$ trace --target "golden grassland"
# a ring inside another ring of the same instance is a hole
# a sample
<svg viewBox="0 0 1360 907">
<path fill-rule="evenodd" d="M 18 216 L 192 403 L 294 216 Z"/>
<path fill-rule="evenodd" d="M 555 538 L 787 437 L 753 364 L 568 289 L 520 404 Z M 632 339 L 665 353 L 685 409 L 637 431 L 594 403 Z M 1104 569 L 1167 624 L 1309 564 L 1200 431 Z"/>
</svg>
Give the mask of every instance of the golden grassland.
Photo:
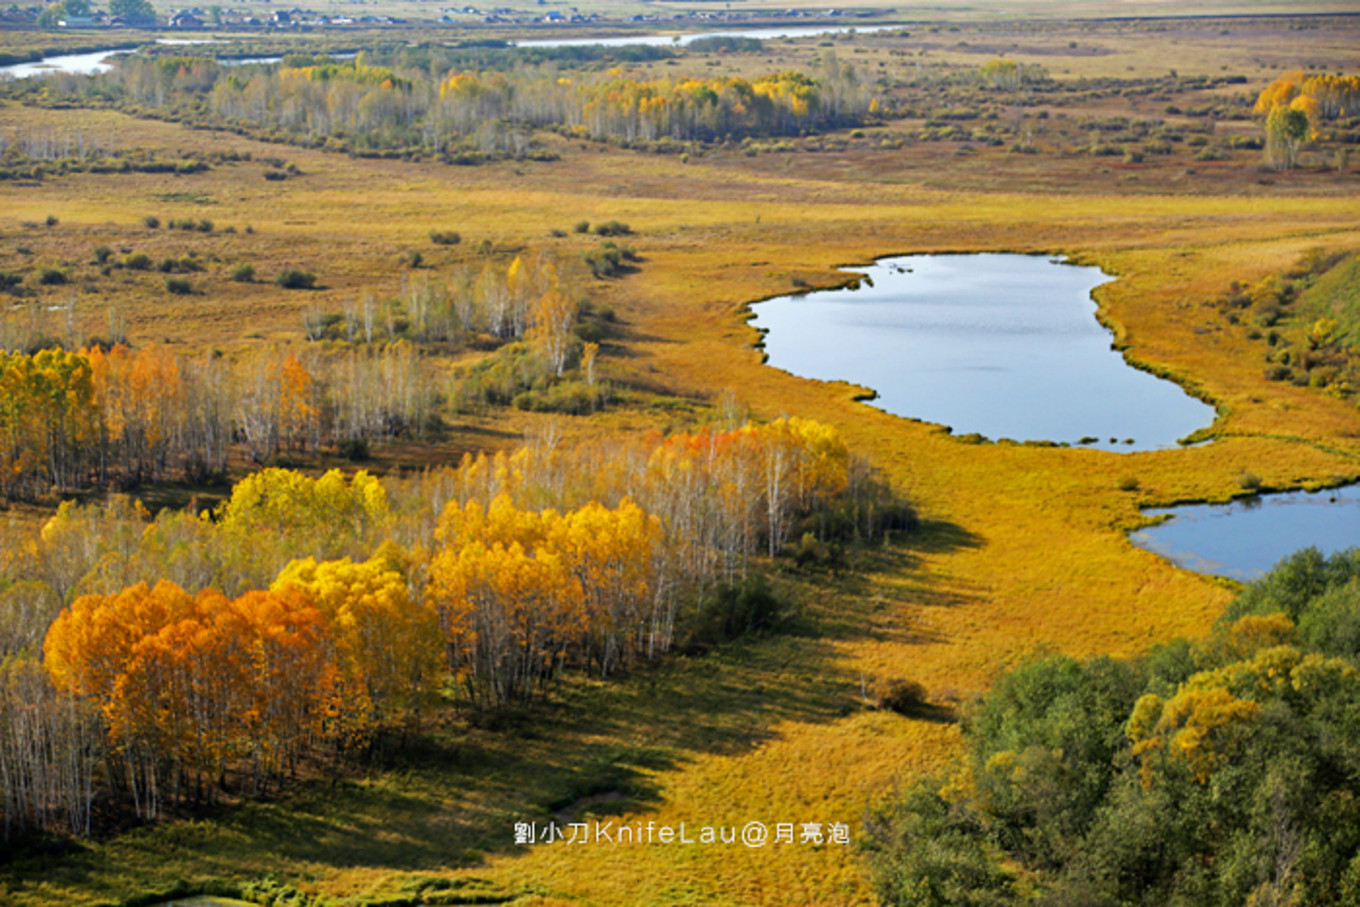
<svg viewBox="0 0 1360 907">
<path fill-rule="evenodd" d="M 941 151 L 927 180 L 925 158 L 863 160 L 868 151 L 795 160 L 722 153 L 682 160 L 561 142 L 562 161 L 463 168 L 339 157 L 104 113 L 0 109 L 0 126 L 20 118 L 111 129 L 139 148 L 245 150 L 295 161 L 302 177 L 266 183 L 256 163 L 225 164 L 195 176 L 72 175 L 23 186 L 0 184 L 0 268 L 15 268 L 21 243 L 37 258 L 69 262 L 93 330 L 105 303 L 125 305 L 133 341 L 165 340 L 193 349 L 301 341 L 301 308 L 312 302 L 332 311 L 365 287 L 392 294 L 402 279 L 401 251 L 424 249 L 432 277 L 479 259 L 472 246 L 489 237 L 501 262 L 517 250 L 583 251 L 598 239 L 548 234 L 582 219 L 627 221 L 643 261 L 637 274 L 589 287 L 623 322 L 605 365 L 610 378 L 660 386 L 691 403 L 678 409 L 635 407 L 562 423 L 569 436 L 654 429 L 704 418 L 710 401 L 730 387 L 759 418 L 796 414 L 833 424 L 918 507 L 924 527 L 903 545 L 867 555 L 863 572 L 785 578 L 784 589 L 803 602 L 803 632 L 737 643 L 705 658 L 678 658 L 615 683 L 567 686 L 557 709 L 496 731 L 449 724 L 445 750 L 369 778 L 306 786 L 287 802 L 244 805 L 221 815 L 127 833 L 46 865 L 39 876 L 0 875 L 7 904 L 90 903 L 157 888 L 173 878 L 248 878 L 271 870 L 309 892 L 374 898 L 399 894 L 415 874 L 450 877 L 533 904 L 868 904 L 869 882 L 852 847 L 512 846 L 512 822 L 547 817 L 545 804 L 566 799 L 565 821 L 586 813 L 578 799 L 619 790 L 621 820 L 686 825 L 842 821 L 859 831 L 865 804 L 944 764 L 958 749 L 957 725 L 864 709 L 860 686 L 897 677 L 920 681 L 940 703 L 961 701 L 1036 649 L 1127 655 L 1179 634 L 1201 634 L 1231 596 L 1232 585 L 1179 570 L 1126 541 L 1144 505 L 1231 498 L 1246 470 L 1274 489 L 1360 478 L 1360 412 L 1353 402 L 1263 379 L 1258 346 L 1201 301 L 1290 265 L 1308 247 L 1360 247 L 1355 175 L 1303 172 L 1260 186 L 1239 160 L 1228 183 L 1173 181 L 1185 163 L 1144 169 L 1154 187 L 1126 193 L 1088 163 L 1062 171 L 1062 194 L 977 186 Z M 1126 454 L 1003 443 L 965 444 L 935 426 L 894 417 L 852 400 L 856 388 L 801 379 L 763 366 L 744 312 L 749 301 L 792 291 L 794 276 L 825 286 L 849 279 L 833 268 L 898 253 L 972 250 L 1068 253 L 1117 277 L 1096 292 L 1101 314 L 1132 361 L 1178 380 L 1219 408 L 1212 445 Z M 188 299 L 166 295 L 158 275 L 99 277 L 87 260 L 98 242 L 166 256 L 192 246 L 223 259 L 192 279 L 203 294 Z M 299 296 L 266 284 L 239 286 L 225 276 L 234 261 L 251 261 L 264 280 L 286 266 L 314 269 L 325 289 Z M 457 424 L 451 446 L 506 445 L 537 418 L 518 413 Z M 194 235 L 145 230 L 144 213 L 253 226 L 255 233 Z M 461 246 L 433 249 L 429 229 L 459 229 Z"/>
</svg>

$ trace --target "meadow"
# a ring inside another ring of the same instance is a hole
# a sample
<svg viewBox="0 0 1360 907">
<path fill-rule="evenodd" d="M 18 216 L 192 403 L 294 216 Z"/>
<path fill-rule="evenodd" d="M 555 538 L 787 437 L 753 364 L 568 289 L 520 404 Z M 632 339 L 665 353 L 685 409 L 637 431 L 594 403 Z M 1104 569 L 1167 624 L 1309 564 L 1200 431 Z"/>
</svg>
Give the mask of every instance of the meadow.
<svg viewBox="0 0 1360 907">
<path fill-rule="evenodd" d="M 600 347 L 600 375 L 620 390 L 618 404 L 579 418 L 504 407 L 447 413 L 439 436 L 378 447 L 366 468 L 395 475 L 552 431 L 562 443 L 696 428 L 717 419 L 726 392 L 759 421 L 794 415 L 834 426 L 916 509 L 920 527 L 888 545 L 857 552 L 852 569 L 774 567 L 776 588 L 797 607 L 786 631 L 665 659 L 613 679 L 568 682 L 550 698 L 486 721 L 452 708 L 439 712 L 424 736 L 382 763 L 297 781 L 279 798 L 231 803 L 161 822 L 18 852 L 0 866 L 0 896 L 10 904 L 99 904 L 223 883 L 258 898 L 290 890 L 336 903 L 872 904 L 868 870 L 854 846 L 515 846 L 513 823 L 600 815 L 643 824 L 848 823 L 858 836 L 867 807 L 956 755 L 961 741 L 954 715 L 1001 672 L 1042 649 L 1074 656 L 1133 656 L 1164 639 L 1202 636 L 1232 597 L 1235 584 L 1179 570 L 1126 541 L 1143 507 L 1241 496 L 1249 473 L 1261 490 L 1331 485 L 1360 479 L 1360 410 L 1346 393 L 1267 378 L 1261 340 L 1214 303 L 1236 282 L 1249 286 L 1294 267 L 1311 249 L 1360 250 L 1356 166 L 1336 157 L 1345 139 L 1305 146 L 1298 170 L 1264 169 L 1261 151 L 1229 140 L 1260 136 L 1259 120 L 1220 118 L 1211 108 L 1254 96 L 1284 70 L 1354 67 L 1355 21 L 1316 22 L 935 24 L 897 35 L 770 43 L 760 54 L 705 54 L 679 61 L 686 69 L 749 75 L 806 67 L 829 51 L 900 88 L 909 115 L 816 134 L 710 142 L 674 154 L 543 131 L 534 136 L 547 160 L 509 157 L 463 167 L 426 155 L 353 156 L 107 110 L 2 102 L 0 133 L 86 134 L 128 154 L 209 164 L 196 172 L 47 173 L 0 182 L 0 271 L 25 274 L 39 333 L 98 338 L 116 321 L 130 343 L 238 359 L 260 349 L 305 350 L 307 312 L 339 313 L 355 297 L 399 298 L 404 283 L 546 252 L 595 307 L 612 309 L 617 321 Z M 865 389 L 801 379 L 764 367 L 746 307 L 755 300 L 850 280 L 834 269 L 892 254 L 1005 250 L 1070 256 L 1118 277 L 1095 292 L 1101 319 L 1130 363 L 1176 381 L 1218 408 L 1204 446 L 1124 454 L 955 438 L 943 427 L 890 416 L 857 402 Z M 1046 68 L 1060 89 L 945 136 L 921 137 L 940 102 L 926 73 L 973 69 L 1000 53 Z M 626 222 L 637 267 L 607 280 L 593 277 L 580 258 L 602 243 L 573 225 Z M 164 273 L 99 267 L 96 246 L 158 260 L 197 257 L 191 294 L 168 292 Z M 897 679 L 921 683 L 937 710 L 911 716 L 876 707 L 871 691 Z M 1131 120 L 1155 118 L 1183 139 L 1133 161 L 1124 148 L 1163 139 L 1129 134 Z M 491 354 L 470 344 L 425 352 L 449 376 Z M 316 289 L 284 290 L 272 278 L 290 268 L 316 274 Z M 42 520 L 54 502 L 14 505 L 15 520 Z M 148 492 L 172 503 L 212 489 L 169 487 Z M 208 219 L 213 230 L 169 230 L 168 221 Z M 28 279 L 47 268 L 67 274 L 59 286 Z M 436 245 L 430 233 L 452 229 L 462 241 Z M 260 279 L 241 283 L 231 273 L 248 263 Z M 978 126 L 1008 125 L 1000 142 Z M 329 452 L 306 467 L 340 464 Z M 648 79 L 668 64 L 639 64 Z M 232 478 L 254 468 L 238 457 Z"/>
</svg>

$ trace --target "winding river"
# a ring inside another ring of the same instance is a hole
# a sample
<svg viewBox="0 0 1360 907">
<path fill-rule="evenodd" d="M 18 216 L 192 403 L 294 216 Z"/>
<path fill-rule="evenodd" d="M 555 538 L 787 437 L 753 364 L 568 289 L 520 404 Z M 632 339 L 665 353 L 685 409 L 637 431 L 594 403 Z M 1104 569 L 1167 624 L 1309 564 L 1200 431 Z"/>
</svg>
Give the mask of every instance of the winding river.
<svg viewBox="0 0 1360 907">
<path fill-rule="evenodd" d="M 767 39 L 790 37 L 808 37 L 853 32 L 866 33 L 901 28 L 895 25 L 859 26 L 829 24 L 822 26 L 779 27 L 693 32 L 670 35 L 647 34 L 605 38 L 535 39 L 511 42 L 515 46 L 528 48 L 539 47 L 543 48 L 598 45 L 611 46 L 643 45 L 664 46 L 683 46 L 704 37 L 745 37 Z M 39 61 L 0 66 L 0 77 L 23 78 L 57 73 L 92 74 L 107 71 L 111 66 L 108 60 L 112 55 L 123 51 L 107 50 L 86 53 L 51 56 Z M 171 45 L 215 44 L 230 43 L 219 39 L 205 38 L 159 38 L 156 43 Z M 226 65 L 277 62 L 282 58 L 274 56 L 221 60 Z"/>
</svg>

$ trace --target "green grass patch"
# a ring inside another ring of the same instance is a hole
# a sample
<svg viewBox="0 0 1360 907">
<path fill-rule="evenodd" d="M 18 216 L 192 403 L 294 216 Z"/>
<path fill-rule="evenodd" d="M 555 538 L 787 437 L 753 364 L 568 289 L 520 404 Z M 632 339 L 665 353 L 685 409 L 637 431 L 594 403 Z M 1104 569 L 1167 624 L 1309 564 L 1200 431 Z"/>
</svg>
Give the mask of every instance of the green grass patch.
<svg viewBox="0 0 1360 907">
<path fill-rule="evenodd" d="M 1323 273 L 1302 293 L 1297 304 L 1297 309 L 1303 320 L 1312 321 L 1323 318 L 1335 319 L 1338 323 L 1337 336 L 1343 342 L 1353 346 L 1360 341 L 1360 255 L 1352 253 Z"/>
</svg>

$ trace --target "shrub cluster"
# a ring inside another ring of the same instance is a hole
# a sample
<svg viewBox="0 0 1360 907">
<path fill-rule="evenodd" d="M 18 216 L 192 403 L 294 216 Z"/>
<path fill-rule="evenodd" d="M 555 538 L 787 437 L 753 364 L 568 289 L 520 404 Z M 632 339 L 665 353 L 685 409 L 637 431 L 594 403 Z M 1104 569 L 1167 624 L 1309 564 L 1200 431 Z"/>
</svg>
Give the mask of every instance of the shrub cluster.
<svg viewBox="0 0 1360 907">
<path fill-rule="evenodd" d="M 1004 675 L 965 719 L 966 759 L 949 778 L 924 781 L 876 812 L 868 824 L 879 897 L 889 905 L 1120 904 L 1296 904 L 1302 907 L 1352 903 L 1360 887 L 1360 548 L 1326 557 L 1308 548 L 1280 563 L 1266 578 L 1246 588 L 1205 641 L 1175 640 L 1136 660 L 1042 656 Z"/>
</svg>

